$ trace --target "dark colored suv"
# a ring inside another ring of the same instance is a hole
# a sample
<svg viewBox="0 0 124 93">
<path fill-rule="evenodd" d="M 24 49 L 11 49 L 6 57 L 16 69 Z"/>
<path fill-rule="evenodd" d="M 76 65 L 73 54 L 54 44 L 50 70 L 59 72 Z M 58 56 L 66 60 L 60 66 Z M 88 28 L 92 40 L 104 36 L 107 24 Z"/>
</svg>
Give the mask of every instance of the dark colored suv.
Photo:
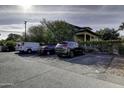
<svg viewBox="0 0 124 93">
<path fill-rule="evenodd" d="M 79 55 L 84 54 L 84 50 L 81 46 L 80 48 L 79 45 L 77 42 L 71 41 L 64 41 L 62 42 L 57 44 L 55 48 L 55 49 L 57 56 L 62 57 L 64 56 L 73 57 L 76 55 Z"/>
<path fill-rule="evenodd" d="M 39 55 L 41 55 L 45 54 L 46 55 L 55 54 L 55 45 L 48 44 L 50 45 L 44 45 L 40 47 L 39 51 Z"/>
</svg>

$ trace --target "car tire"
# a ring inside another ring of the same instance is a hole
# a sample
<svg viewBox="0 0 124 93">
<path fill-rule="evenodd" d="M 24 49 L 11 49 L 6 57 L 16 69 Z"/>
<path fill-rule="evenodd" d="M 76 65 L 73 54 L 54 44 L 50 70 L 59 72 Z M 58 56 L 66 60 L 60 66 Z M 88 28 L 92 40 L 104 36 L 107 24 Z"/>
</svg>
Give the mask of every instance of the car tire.
<svg viewBox="0 0 124 93">
<path fill-rule="evenodd" d="M 83 49 L 81 55 L 84 55 L 85 53 Z"/>
<path fill-rule="evenodd" d="M 59 54 L 56 56 L 61 57 L 63 56 Z"/>
<path fill-rule="evenodd" d="M 46 54 L 49 55 L 51 54 L 50 51 L 47 51 Z"/>
<path fill-rule="evenodd" d="M 74 52 L 72 51 L 69 52 L 69 56 L 70 58 L 74 57 Z"/>
<path fill-rule="evenodd" d="M 27 51 L 28 54 L 31 54 L 32 52 L 31 48 L 30 50 L 29 48 Z"/>
<path fill-rule="evenodd" d="M 19 55 L 20 54 L 24 53 L 24 51 L 19 51 Z"/>
</svg>

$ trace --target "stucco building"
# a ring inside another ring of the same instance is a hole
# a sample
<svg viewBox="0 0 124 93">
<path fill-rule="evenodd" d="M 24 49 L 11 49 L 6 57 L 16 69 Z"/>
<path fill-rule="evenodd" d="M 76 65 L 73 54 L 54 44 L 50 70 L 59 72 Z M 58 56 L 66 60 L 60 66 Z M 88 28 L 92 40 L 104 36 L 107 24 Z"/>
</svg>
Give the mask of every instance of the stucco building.
<svg viewBox="0 0 124 93">
<path fill-rule="evenodd" d="M 96 41 L 100 40 L 99 36 L 94 32 L 93 33 L 92 28 L 88 27 L 81 27 L 73 26 L 75 27 L 75 31 L 74 40 L 79 42 L 82 41 L 80 42 L 85 41 Z"/>
</svg>

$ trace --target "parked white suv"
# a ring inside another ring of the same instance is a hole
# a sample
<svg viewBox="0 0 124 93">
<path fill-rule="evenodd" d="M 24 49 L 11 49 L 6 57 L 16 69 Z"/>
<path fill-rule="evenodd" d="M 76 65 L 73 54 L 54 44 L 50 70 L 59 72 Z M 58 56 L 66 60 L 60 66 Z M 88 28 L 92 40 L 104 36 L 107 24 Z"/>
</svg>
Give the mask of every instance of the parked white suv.
<svg viewBox="0 0 124 93">
<path fill-rule="evenodd" d="M 40 46 L 40 44 L 35 42 L 24 42 L 20 43 L 17 43 L 16 48 L 17 51 L 21 52 L 25 52 L 30 53 L 38 51 L 38 50 Z"/>
</svg>

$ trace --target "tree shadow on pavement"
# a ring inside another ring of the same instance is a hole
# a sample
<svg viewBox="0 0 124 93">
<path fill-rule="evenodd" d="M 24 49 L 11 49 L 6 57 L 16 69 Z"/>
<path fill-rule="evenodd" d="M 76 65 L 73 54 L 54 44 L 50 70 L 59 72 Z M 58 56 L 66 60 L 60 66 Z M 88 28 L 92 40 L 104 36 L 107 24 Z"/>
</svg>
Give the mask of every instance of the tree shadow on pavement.
<svg viewBox="0 0 124 93">
<path fill-rule="evenodd" d="M 30 54 L 26 53 L 22 53 L 16 52 L 15 54 L 19 55 L 17 56 L 25 57 L 36 58 L 40 58 L 38 57 L 43 58 L 50 58 L 54 56 L 55 58 L 55 55 L 51 54 L 53 55 L 40 55 L 36 52 L 34 52 Z"/>
<path fill-rule="evenodd" d="M 38 54 L 36 52 L 30 53 L 32 54 L 24 53 L 15 52 L 16 55 L 23 57 L 38 57 Z"/>
<path fill-rule="evenodd" d="M 66 58 L 61 58 L 61 60 L 63 60 L 67 62 L 73 63 L 74 64 L 87 65 L 93 65 L 101 67 L 99 66 L 104 67 L 106 67 L 104 68 L 108 67 L 111 61 L 112 57 L 112 55 L 104 54 L 85 54 L 87 55 L 77 56 L 79 57 L 69 58 L 71 59 L 68 58 L 64 59 Z"/>
</svg>

